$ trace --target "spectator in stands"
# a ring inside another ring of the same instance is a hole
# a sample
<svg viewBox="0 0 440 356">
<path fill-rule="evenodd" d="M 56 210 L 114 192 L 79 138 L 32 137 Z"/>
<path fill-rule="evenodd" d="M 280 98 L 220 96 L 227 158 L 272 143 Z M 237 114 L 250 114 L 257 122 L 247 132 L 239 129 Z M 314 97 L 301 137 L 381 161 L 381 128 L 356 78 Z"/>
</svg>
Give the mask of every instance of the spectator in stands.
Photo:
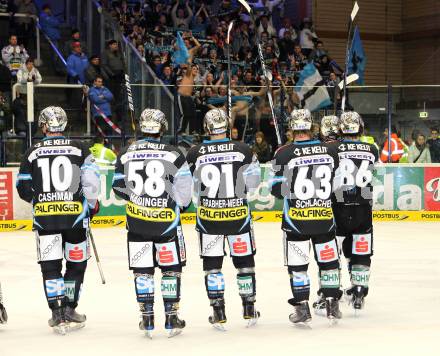
<svg viewBox="0 0 440 356">
<path fill-rule="evenodd" d="M 72 52 L 67 59 L 67 71 L 68 73 L 67 82 L 71 84 L 86 83 L 85 72 L 89 65 L 88 59 L 86 55 L 82 51 L 80 42 L 74 42 L 72 45 Z"/>
<path fill-rule="evenodd" d="M 73 49 L 73 44 L 79 42 L 84 53 L 86 53 L 85 50 L 87 47 L 85 42 L 81 40 L 80 33 L 81 32 L 77 29 L 73 29 L 71 33 L 71 38 L 65 42 L 64 48 L 64 52 L 63 53 L 66 58 L 72 53 Z"/>
<path fill-rule="evenodd" d="M 6 44 L 10 31 L 10 17 L 8 16 L 0 16 L 0 45 Z M 10 14 L 14 12 L 14 8 L 13 1 L 11 0 L 0 0 L 0 13 L 5 14 L 9 13 Z"/>
<path fill-rule="evenodd" d="M 258 28 L 258 32 L 260 36 L 261 36 L 263 32 L 266 32 L 268 35 L 268 37 L 276 37 L 277 32 L 269 20 L 268 16 L 264 15 L 260 17 L 260 25 Z"/>
<path fill-rule="evenodd" d="M 315 32 L 313 31 L 312 27 L 312 23 L 309 18 L 305 18 L 303 22 L 302 29 L 300 33 L 300 44 L 302 51 L 306 58 L 308 58 L 313 50 L 314 48 L 314 41 L 318 39 L 318 38 Z"/>
<path fill-rule="evenodd" d="M 30 37 L 31 39 L 35 30 L 35 25 L 34 20 L 31 16 L 37 16 L 37 9 L 35 5 L 32 0 L 15 0 L 16 12 L 29 15 L 25 17 L 18 17 L 14 20 L 17 26 L 17 32 L 20 42 L 23 43 L 24 47 L 28 47 L 29 39 Z"/>
<path fill-rule="evenodd" d="M 285 31 L 289 31 L 290 35 L 290 39 L 296 43 L 297 43 L 297 40 L 298 36 L 294 27 L 292 26 L 290 18 L 286 17 L 284 17 L 282 21 L 282 23 L 283 27 L 278 31 L 278 38 L 284 38 L 284 33 Z"/>
<path fill-rule="evenodd" d="M 237 141 L 241 141 L 239 136 L 239 132 L 237 128 L 235 127 L 234 126 L 231 130 L 231 140 Z"/>
<path fill-rule="evenodd" d="M 173 85 L 175 81 L 175 77 L 170 65 L 165 65 L 163 68 L 160 78 L 166 86 L 167 85 Z"/>
<path fill-rule="evenodd" d="M 27 126 L 27 102 L 26 95 L 19 94 L 13 102 L 12 105 L 12 111 L 15 118 L 14 123 L 13 131 L 14 131 L 16 135 L 22 136 L 26 136 L 27 129 L 26 124 Z"/>
<path fill-rule="evenodd" d="M 91 104 L 92 114 L 94 118 L 96 123 L 102 130 L 106 135 L 112 133 L 112 129 L 103 119 L 102 115 L 104 115 L 110 120 L 112 116 L 111 103 L 113 99 L 113 96 L 109 89 L 105 88 L 103 84 L 103 77 L 97 76 L 94 81 L 93 85 L 88 92 L 88 96 Z"/>
<path fill-rule="evenodd" d="M 119 49 L 118 42 L 114 40 L 110 40 L 108 43 L 108 47 L 103 53 L 101 57 L 101 64 L 102 68 L 109 76 L 108 87 L 111 92 L 114 96 L 115 103 L 119 103 L 121 96 L 121 91 L 122 85 L 124 78 L 124 71 L 125 65 L 122 53 Z"/>
<path fill-rule="evenodd" d="M 190 6 L 189 5 L 189 1 L 187 0 L 185 1 L 185 9 L 179 6 L 180 2 L 176 0 L 176 4 L 173 7 L 171 11 L 171 15 L 173 23 L 175 28 L 179 28 L 188 29 L 192 19 L 193 15 L 193 13 Z M 186 8 L 186 13 L 185 15 L 185 10 Z"/>
<path fill-rule="evenodd" d="M 40 84 L 42 81 L 42 77 L 39 71 L 34 65 L 34 61 L 32 58 L 28 58 L 25 64 L 17 73 L 17 82 L 22 84 L 18 89 L 19 92 L 23 94 L 27 94 L 27 81 L 31 81 L 35 84 Z"/>
<path fill-rule="evenodd" d="M 100 64 L 100 57 L 97 55 L 92 55 L 89 59 L 89 65 L 86 70 L 85 73 L 85 78 L 86 82 L 85 83 L 90 86 L 94 84 L 93 83 L 96 77 L 99 76 L 103 78 L 105 84 L 108 82 L 109 78 L 108 74 L 105 71 Z"/>
<path fill-rule="evenodd" d="M 427 142 L 429 146 L 431 158 L 432 163 L 440 163 L 440 145 L 439 132 L 438 128 L 434 127 L 432 128 L 431 129 L 431 137 Z"/>
<path fill-rule="evenodd" d="M 324 45 L 322 41 L 319 40 L 315 42 L 315 47 L 310 56 L 310 59 L 314 61 L 318 61 L 321 57 L 328 54 L 324 47 Z"/>
<path fill-rule="evenodd" d="M 315 67 L 317 68 L 320 74 L 323 78 L 325 80 L 329 78 L 332 70 L 330 65 L 329 62 L 328 56 L 325 54 L 320 57 L 319 57 L 317 61 L 314 62 Z"/>
<path fill-rule="evenodd" d="M 307 63 L 307 58 L 303 52 L 300 45 L 295 45 L 294 50 L 294 54 L 293 54 L 296 64 L 298 70 L 302 70 L 303 68 Z"/>
<path fill-rule="evenodd" d="M 3 133 L 1 132 L 11 129 L 12 125 L 11 118 L 11 110 L 9 101 L 8 97 L 5 96 L 3 92 L 0 91 L 0 135 Z"/>
<path fill-rule="evenodd" d="M 8 98 L 8 102 L 10 105 L 11 101 L 11 92 L 12 76 L 10 71 L 8 67 L 6 67 L 0 60 L 0 90 L 3 94 L 5 96 Z"/>
<path fill-rule="evenodd" d="M 1 52 L 2 54 L 2 59 L 4 63 L 9 69 L 11 72 L 12 76 L 16 76 L 17 71 L 25 64 L 26 60 L 29 56 L 26 50 L 23 45 L 18 45 L 18 39 L 16 35 L 11 35 L 9 39 L 9 45 L 4 47 Z"/>
<path fill-rule="evenodd" d="M 430 150 L 427 144 L 426 145 L 426 140 L 425 136 L 421 133 L 419 133 L 416 138 L 416 139 L 410 147 L 409 146 L 408 161 L 410 163 L 431 163 L 431 159 Z"/>
<path fill-rule="evenodd" d="M 45 33 L 58 47 L 57 42 L 61 38 L 60 29 L 61 24 L 57 17 L 53 15 L 51 9 L 50 5 L 46 4 L 42 8 L 42 12 L 40 15 L 40 24 L 42 28 Z"/>
<path fill-rule="evenodd" d="M 265 139 L 264 133 L 260 131 L 258 131 L 255 135 L 255 143 L 252 147 L 253 152 L 256 154 L 257 158 L 260 163 L 265 163 L 271 160 L 272 156 L 271 147 L 267 142 Z"/>
<path fill-rule="evenodd" d="M 295 44 L 294 40 L 292 40 L 290 32 L 290 30 L 287 30 L 283 32 L 283 37 L 279 40 L 278 45 L 280 53 L 279 58 L 280 61 L 287 61 L 289 56 L 294 54 L 294 50 Z"/>
</svg>

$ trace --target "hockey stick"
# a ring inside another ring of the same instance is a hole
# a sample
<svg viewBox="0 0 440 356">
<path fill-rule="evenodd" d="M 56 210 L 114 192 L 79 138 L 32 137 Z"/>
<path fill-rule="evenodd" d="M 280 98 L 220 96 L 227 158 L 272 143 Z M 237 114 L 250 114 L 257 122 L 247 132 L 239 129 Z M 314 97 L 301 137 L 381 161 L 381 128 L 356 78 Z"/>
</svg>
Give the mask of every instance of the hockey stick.
<svg viewBox="0 0 440 356">
<path fill-rule="evenodd" d="M 353 24 L 359 10 L 359 6 L 357 2 L 357 0 L 354 4 L 352 11 L 350 15 L 348 27 L 348 31 L 346 47 L 346 53 L 345 64 L 343 82 L 343 95 L 341 105 L 341 111 L 344 112 L 345 110 L 346 99 L 347 89 L 347 76 L 348 64 L 350 53 L 350 41 Z"/>
<path fill-rule="evenodd" d="M 231 21 L 229 24 L 227 34 L 227 45 L 228 69 L 228 90 L 227 94 L 228 100 L 228 112 L 229 120 L 232 120 L 232 103 L 231 84 L 231 76 L 232 78 L 231 69 L 231 61 L 230 54 L 231 56 L 230 49 L 231 46 L 230 41 L 230 33 L 233 27 L 234 21 Z"/>
<path fill-rule="evenodd" d="M 96 246 L 92 232 L 90 226 L 88 230 L 88 231 L 90 239 L 96 260 L 102 283 L 102 284 L 106 284 L 106 282 L 101 265 L 100 260 Z"/>
<path fill-rule="evenodd" d="M 128 73 L 128 68 L 129 68 L 127 59 L 128 57 L 125 52 L 121 41 L 121 51 L 124 58 L 125 66 L 125 74 L 124 76 L 125 80 L 126 94 L 127 94 L 129 114 L 131 121 L 131 126 L 135 140 L 137 140 L 136 124 L 135 117 L 134 103 L 132 93 L 131 86 L 130 77 Z M 130 45 L 128 39 L 123 35 L 121 35 L 122 39 L 125 43 L 127 50 Z"/>
<path fill-rule="evenodd" d="M 258 51 L 260 63 L 263 74 L 265 78 L 267 92 L 267 96 L 269 104 L 271 111 L 271 115 L 274 123 L 278 146 L 282 146 L 282 141 L 279 128 L 278 121 L 275 115 L 273 101 L 273 99 L 269 82 L 272 78 L 272 74 L 266 70 L 265 61 L 264 63 L 264 58 L 261 46 L 261 42 L 258 34 L 258 30 L 256 27 L 256 23 L 254 15 L 250 6 L 245 0 L 238 0 L 241 5 L 245 8 L 249 15 L 251 19 L 254 29 L 255 29 L 256 43 Z"/>
</svg>

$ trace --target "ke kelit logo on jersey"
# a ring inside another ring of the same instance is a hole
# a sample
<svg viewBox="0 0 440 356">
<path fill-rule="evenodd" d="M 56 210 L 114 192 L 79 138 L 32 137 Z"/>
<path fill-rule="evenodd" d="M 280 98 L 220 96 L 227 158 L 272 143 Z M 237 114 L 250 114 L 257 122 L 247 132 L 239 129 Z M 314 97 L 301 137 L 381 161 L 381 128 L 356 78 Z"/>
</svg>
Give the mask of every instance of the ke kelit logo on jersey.
<svg viewBox="0 0 440 356">
<path fill-rule="evenodd" d="M 127 215 L 133 218 L 140 219 L 145 221 L 156 222 L 173 222 L 176 218 L 176 214 L 172 209 L 168 208 L 160 208 L 142 207 L 134 204 L 128 201 L 126 208 Z"/>
<path fill-rule="evenodd" d="M 352 253 L 358 255 L 367 255 L 371 253 L 371 234 L 353 234 L 353 244 Z"/>
<path fill-rule="evenodd" d="M 244 206 L 232 208 L 226 208 L 218 209 L 208 208 L 200 206 L 197 210 L 197 213 L 200 219 L 211 221 L 230 221 L 239 220 L 243 219 L 248 216 L 249 212 L 248 207 Z"/>
<path fill-rule="evenodd" d="M 64 280 L 65 291 L 65 295 L 69 301 L 70 302 L 74 302 L 75 298 L 75 281 L 70 281 L 66 280 L 65 282 Z"/>
<path fill-rule="evenodd" d="M 240 297 L 241 296 L 246 296 L 253 295 L 253 281 L 252 276 L 237 276 L 237 283 Z"/>
<path fill-rule="evenodd" d="M 171 243 L 156 244 L 157 250 L 157 258 L 159 265 L 164 266 L 169 265 L 173 265 L 177 264 L 178 260 L 176 248 L 176 244 L 173 242 L 169 242 Z"/>
<path fill-rule="evenodd" d="M 13 180 L 12 176 L 12 172 L 1 172 L 0 175 L 0 220 L 11 220 L 14 218 L 13 199 L 13 191 L 14 191 L 12 182 Z"/>
<path fill-rule="evenodd" d="M 207 287 L 208 291 L 224 291 L 225 287 L 225 282 L 223 273 L 216 273 L 214 274 L 208 274 L 207 279 Z"/>
<path fill-rule="evenodd" d="M 161 292 L 163 297 L 166 298 L 177 298 L 178 296 L 178 289 L 177 278 L 173 276 L 164 276 L 162 277 L 161 286 Z"/>
<path fill-rule="evenodd" d="M 47 280 L 46 279 L 45 284 L 46 293 L 48 298 L 52 298 L 63 297 L 65 293 L 65 288 L 64 281 L 65 280 L 63 278 Z"/>
<path fill-rule="evenodd" d="M 294 208 L 290 208 L 289 213 L 289 217 L 294 220 L 306 220 L 304 221 L 313 220 L 328 220 L 333 219 L 333 212 L 331 208 L 317 207 L 313 207 L 309 208 L 305 208 L 301 209 Z"/>
<path fill-rule="evenodd" d="M 154 294 L 154 278 L 149 277 L 142 275 L 137 277 L 135 282 L 137 294 L 140 295 L 150 294 L 150 295 Z"/>
<path fill-rule="evenodd" d="M 83 210 L 83 205 L 79 202 L 48 202 L 44 203 L 37 203 L 34 208 L 34 216 L 42 216 L 63 215 L 79 215 Z"/>
<path fill-rule="evenodd" d="M 337 253 L 337 249 L 335 240 L 334 239 L 331 241 L 326 243 L 318 244 L 315 245 L 316 253 L 318 257 L 318 261 L 321 262 L 331 262 L 337 260 L 338 256 Z"/>
</svg>

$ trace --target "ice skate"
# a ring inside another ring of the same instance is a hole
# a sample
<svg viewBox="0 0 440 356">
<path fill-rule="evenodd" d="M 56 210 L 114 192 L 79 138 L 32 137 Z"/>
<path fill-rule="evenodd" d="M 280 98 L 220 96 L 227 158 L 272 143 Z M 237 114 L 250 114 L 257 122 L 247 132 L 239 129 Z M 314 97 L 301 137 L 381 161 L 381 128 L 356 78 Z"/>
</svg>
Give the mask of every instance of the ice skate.
<svg viewBox="0 0 440 356">
<path fill-rule="evenodd" d="M 213 310 L 213 315 L 209 316 L 209 321 L 213 326 L 215 328 L 218 330 L 222 331 L 226 331 L 224 324 L 225 324 L 227 320 L 225 312 L 225 307 L 224 300 L 222 299 L 218 299 L 212 304 Z"/>
<path fill-rule="evenodd" d="M 64 310 L 64 316 L 66 324 L 66 332 L 70 332 L 81 329 L 85 326 L 86 317 L 84 314 L 80 314 L 76 312 L 74 308 L 67 306 Z"/>
<path fill-rule="evenodd" d="M 0 304 L 0 324 L 6 324 L 8 319 L 8 316 L 5 308 L 3 304 L 1 302 Z"/>
<path fill-rule="evenodd" d="M 338 319 L 342 319 L 342 314 L 339 309 L 339 302 L 335 298 L 329 297 L 325 299 L 325 304 L 327 317 L 330 321 L 330 325 L 334 325 L 337 324 Z"/>
<path fill-rule="evenodd" d="M 364 307 L 365 302 L 365 298 L 367 294 L 367 290 L 365 287 L 361 286 L 353 286 L 352 288 L 345 290 L 345 296 L 347 303 L 353 307 L 356 316 L 358 315 L 359 311 L 363 309 Z"/>
<path fill-rule="evenodd" d="M 52 317 L 48 321 L 49 326 L 53 329 L 54 332 L 61 335 L 65 335 L 67 332 L 66 323 L 64 315 L 64 308 L 60 307 L 62 308 L 57 308 L 52 310 Z"/>
<path fill-rule="evenodd" d="M 255 309 L 255 307 L 254 302 L 244 302 L 243 305 L 243 318 L 248 321 L 247 326 L 248 328 L 253 326 L 256 325 L 260 316 L 260 312 Z"/>
<path fill-rule="evenodd" d="M 311 328 L 310 327 L 309 322 L 310 324 L 312 318 L 311 315 L 309 306 L 308 301 L 303 301 L 294 305 L 293 304 L 294 310 L 289 316 L 289 320 L 294 324 L 299 327 Z"/>
<path fill-rule="evenodd" d="M 166 303 L 165 306 L 165 314 L 166 318 L 165 323 L 165 328 L 168 332 L 168 337 L 170 338 L 179 335 L 182 331 L 182 330 L 186 325 L 185 321 L 179 318 L 178 315 L 178 303 Z"/>
<path fill-rule="evenodd" d="M 141 321 L 139 323 L 139 329 L 143 331 L 144 331 L 146 336 L 151 339 L 153 338 L 154 322 L 154 316 L 153 305 L 148 304 L 142 307 L 143 309 L 141 317 Z"/>
<path fill-rule="evenodd" d="M 318 299 L 312 304 L 314 311 L 315 315 L 322 316 L 326 316 L 325 298 L 322 293 L 318 293 Z"/>
</svg>

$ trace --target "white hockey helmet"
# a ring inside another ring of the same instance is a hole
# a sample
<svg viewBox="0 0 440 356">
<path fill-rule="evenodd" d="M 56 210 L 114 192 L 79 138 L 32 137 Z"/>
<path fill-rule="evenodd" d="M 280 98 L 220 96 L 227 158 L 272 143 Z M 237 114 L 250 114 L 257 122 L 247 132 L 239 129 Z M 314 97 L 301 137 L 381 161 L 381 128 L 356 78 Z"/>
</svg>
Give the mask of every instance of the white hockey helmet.
<svg viewBox="0 0 440 356">
<path fill-rule="evenodd" d="M 296 109 L 298 110 L 293 110 L 290 116 L 288 123 L 289 128 L 294 131 L 298 131 L 311 130 L 312 128 L 312 121 L 311 112 L 307 109 Z"/>
<path fill-rule="evenodd" d="M 343 134 L 361 134 L 363 130 L 364 126 L 364 123 L 360 115 L 356 112 L 352 111 L 353 112 L 345 112 L 341 114 L 340 121 L 340 128 Z"/>
<path fill-rule="evenodd" d="M 229 120 L 228 116 L 224 110 L 220 109 L 212 109 L 205 114 L 204 121 L 204 129 L 207 134 L 212 135 L 216 135 L 226 133 L 229 127 Z"/>
<path fill-rule="evenodd" d="M 63 132 L 65 129 L 68 121 L 66 113 L 61 107 L 55 106 L 49 106 L 41 111 L 38 120 L 38 126 L 41 127 L 46 126 L 48 132 Z"/>
<path fill-rule="evenodd" d="M 325 137 L 337 136 L 339 132 L 339 119 L 337 116 L 331 115 L 329 116 L 324 116 L 321 120 L 320 130 L 322 137 L 327 138 Z"/>
<path fill-rule="evenodd" d="M 168 128 L 168 124 L 164 113 L 157 109 L 150 109 L 146 108 L 141 114 L 139 121 L 139 125 L 141 132 L 149 134 L 162 134 L 166 132 Z"/>
</svg>

